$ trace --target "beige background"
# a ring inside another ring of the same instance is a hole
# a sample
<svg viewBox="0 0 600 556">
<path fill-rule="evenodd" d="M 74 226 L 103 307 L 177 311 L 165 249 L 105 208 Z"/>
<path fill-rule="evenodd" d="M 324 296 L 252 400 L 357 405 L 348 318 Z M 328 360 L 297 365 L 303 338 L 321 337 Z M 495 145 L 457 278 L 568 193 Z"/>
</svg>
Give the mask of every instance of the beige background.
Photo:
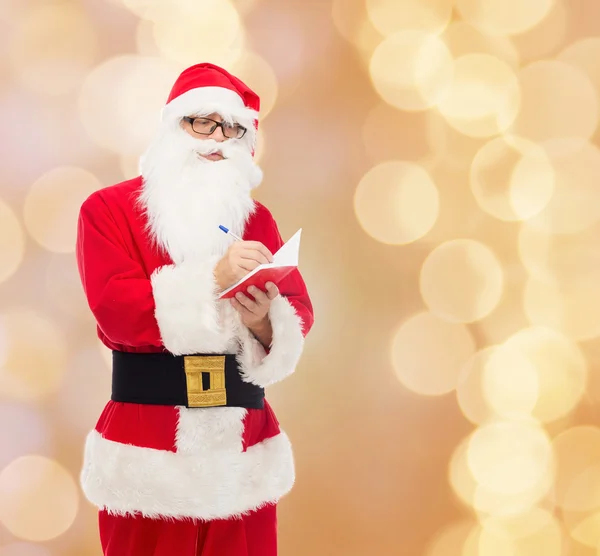
<svg viewBox="0 0 600 556">
<path fill-rule="evenodd" d="M 600 4 L 595 0 L 2 0 L 0 7 L 0 185 L 0 556 L 99 555 L 95 511 L 83 498 L 77 484 L 84 439 L 109 396 L 108 354 L 95 337 L 94 324 L 81 292 L 73 255 L 77 209 L 91 191 L 136 175 L 136 161 L 154 131 L 162 105 L 179 70 L 202 60 L 223 64 L 253 86 L 263 98 L 259 158 L 266 177 L 256 196 L 273 210 L 285 238 L 304 227 L 301 266 L 315 305 L 316 321 L 296 375 L 269 390 L 270 399 L 296 448 L 297 486 L 279 506 L 282 556 L 594 556 L 600 541 L 600 433 L 597 410 L 600 357 L 600 157 L 598 128 L 600 93 Z"/>
</svg>

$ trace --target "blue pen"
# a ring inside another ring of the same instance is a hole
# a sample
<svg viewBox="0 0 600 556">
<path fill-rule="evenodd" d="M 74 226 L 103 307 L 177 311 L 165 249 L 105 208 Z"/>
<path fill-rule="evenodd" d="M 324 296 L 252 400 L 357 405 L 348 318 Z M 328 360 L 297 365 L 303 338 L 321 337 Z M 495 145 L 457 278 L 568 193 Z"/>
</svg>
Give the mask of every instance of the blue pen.
<svg viewBox="0 0 600 556">
<path fill-rule="evenodd" d="M 241 238 L 232 232 L 226 227 L 222 225 L 219 225 L 219 229 L 220 229 L 225 233 L 230 235 L 235 239 L 239 241 L 243 241 L 242 238 Z"/>
</svg>

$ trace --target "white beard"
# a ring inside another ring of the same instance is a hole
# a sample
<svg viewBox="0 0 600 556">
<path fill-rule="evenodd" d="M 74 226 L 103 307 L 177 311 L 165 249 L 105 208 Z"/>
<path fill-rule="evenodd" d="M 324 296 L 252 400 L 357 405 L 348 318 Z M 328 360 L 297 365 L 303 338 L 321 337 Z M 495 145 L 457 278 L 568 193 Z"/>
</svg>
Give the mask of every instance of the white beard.
<svg viewBox="0 0 600 556">
<path fill-rule="evenodd" d="M 163 126 L 160 133 L 141 159 L 141 168 L 143 187 L 139 200 L 148 218 L 148 231 L 158 246 L 164 248 L 176 265 L 188 260 L 200 261 L 215 255 L 223 256 L 233 239 L 218 228 L 222 225 L 241 237 L 246 224 L 255 207 L 250 192 L 262 180 L 262 172 L 254 162 L 247 146 L 240 141 L 230 140 L 219 143 L 213 140 L 199 140 L 189 136 L 180 126 Z M 226 160 L 210 161 L 205 159 L 199 154 L 209 154 L 220 150 Z"/>
</svg>

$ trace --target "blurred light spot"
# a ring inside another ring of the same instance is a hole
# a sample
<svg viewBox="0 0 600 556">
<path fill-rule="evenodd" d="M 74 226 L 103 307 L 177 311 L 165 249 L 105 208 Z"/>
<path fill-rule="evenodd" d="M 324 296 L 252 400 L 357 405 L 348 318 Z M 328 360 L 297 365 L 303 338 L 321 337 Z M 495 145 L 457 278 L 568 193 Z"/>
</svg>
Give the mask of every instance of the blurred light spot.
<svg viewBox="0 0 600 556">
<path fill-rule="evenodd" d="M 483 521 L 482 528 L 479 538 L 479 556 L 532 556 L 536 555 L 553 556 L 563 556 L 562 530 L 559 523 L 553 515 L 541 508 L 533 508 L 528 512 L 517 516 L 503 517 L 491 517 Z"/>
<path fill-rule="evenodd" d="M 71 475 L 59 462 L 37 455 L 29 455 L 14 460 L 0 474 L 0 520 L 11 533 L 20 538 L 33 541 L 44 541 L 58 537 L 70 528 L 77 514 L 79 502 L 77 485 Z"/>
<path fill-rule="evenodd" d="M 0 420 L 7 425 L 0 428 L 0 444 L 3 448 L 0 452 L 0 469 L 19 456 L 29 453 L 36 453 L 46 455 L 52 455 L 52 430 L 49 422 L 39 409 L 11 402 L 4 401 L 0 406 Z"/>
<path fill-rule="evenodd" d="M 423 110 L 431 107 L 440 102 L 451 84 L 453 67 L 451 54 L 439 37 L 419 31 L 403 31 L 387 37 L 373 53 L 370 64 L 370 75 L 376 90 L 383 100 L 395 107 L 404 110 Z"/>
<path fill-rule="evenodd" d="M 10 278 L 17 270 L 23 261 L 25 249 L 25 236 L 21 225 L 12 209 L 0 198 L 0 284 Z"/>
<path fill-rule="evenodd" d="M 555 51 L 563 45 L 566 38 L 567 33 L 571 28 L 572 24 L 570 10 L 565 7 L 565 1 L 570 4 L 570 0 L 553 0 L 553 5 L 547 16 L 537 25 L 531 28 L 524 33 L 515 35 L 512 39 L 520 54 L 523 67 L 530 62 L 546 58 L 551 58 Z"/>
<path fill-rule="evenodd" d="M 475 341 L 465 326 L 446 322 L 429 313 L 420 313 L 407 320 L 395 334 L 392 344 L 392 362 L 398 379 L 409 389 L 419 394 L 433 396 L 445 394 L 455 389 L 461 368 L 475 352 Z"/>
<path fill-rule="evenodd" d="M 587 76 L 596 88 L 598 94 L 600 95 L 600 64 L 597 63 L 600 58 L 600 37 L 587 37 L 572 44 L 567 47 L 557 56 L 557 60 L 566 63 L 583 71 Z"/>
<path fill-rule="evenodd" d="M 427 307 L 439 317 L 452 322 L 473 322 L 481 319 L 490 313 L 499 303 L 503 289 L 503 271 L 495 254 L 485 245 L 473 240 L 462 239 L 445 242 L 433 250 L 423 263 L 420 276 L 420 290 Z"/>
<path fill-rule="evenodd" d="M 421 30 L 434 33 L 440 33 L 448 24 L 451 18 L 454 0 L 366 0 L 367 13 L 374 26 L 385 36 L 404 30 Z"/>
<path fill-rule="evenodd" d="M 484 397 L 490 407 L 496 415 L 509 419 L 518 419 L 530 416 L 536 404 L 539 394 L 539 383 L 537 371 L 530 360 L 518 351 L 512 351 L 505 346 L 499 346 L 492 352 L 485 365 L 482 380 L 482 388 Z"/>
<path fill-rule="evenodd" d="M 260 164 L 264 159 L 267 153 L 267 145 L 265 137 L 265 133 L 264 129 L 260 129 L 257 135 L 256 148 L 254 156 L 254 160 L 256 164 Z"/>
<path fill-rule="evenodd" d="M 442 36 L 445 43 L 448 47 L 453 57 L 458 58 L 470 54 L 486 54 L 503 61 L 510 66 L 515 69 L 519 67 L 520 57 L 517 49 L 509 37 L 489 35 L 463 21 L 454 21 L 447 28 Z"/>
<path fill-rule="evenodd" d="M 596 272 L 590 276 L 573 274 L 572 279 L 565 284 L 550 276 L 546 278 L 538 277 L 533 277 L 527 280 L 524 292 L 524 300 L 525 310 L 530 322 L 536 325 L 549 327 L 561 332 L 571 339 L 577 341 L 591 340 L 600 336 L 600 321 L 597 317 L 600 313 L 600 288 L 598 287 L 600 272 Z"/>
<path fill-rule="evenodd" d="M 334 25 L 339 34 L 349 43 L 354 44 L 359 33 L 362 25 L 366 22 L 370 24 L 367 14 L 365 3 L 361 1 L 333 0 L 331 13 Z M 384 37 L 380 36 L 380 39 Z"/>
<path fill-rule="evenodd" d="M 34 183 L 28 193 L 24 206 L 24 221 L 30 235 L 41 245 L 48 250 L 59 253 L 73 253 L 75 249 L 78 216 L 81 205 L 90 194 L 102 187 L 98 179 L 88 171 L 73 167 L 60 167 L 47 172 Z"/>
<path fill-rule="evenodd" d="M 89 74 L 83 86 L 79 100 L 79 109 L 82 122 L 89 136 L 99 145 L 122 156 L 129 155 L 139 156 L 145 150 L 157 131 L 160 120 L 160 115 L 179 72 L 178 68 L 159 58 L 148 58 L 132 55 L 125 55 L 109 59 L 98 66 Z"/>
<path fill-rule="evenodd" d="M 14 543 L 0 547 L 0 556 L 52 556 L 52 554 L 48 548 L 38 544 L 24 543 Z"/>
<path fill-rule="evenodd" d="M 554 0 L 529 0 L 525 3 L 521 0 L 456 0 L 456 6 L 464 20 L 492 35 L 520 34 L 540 23 L 549 13 L 553 6 Z"/>
<path fill-rule="evenodd" d="M 590 511 L 600 509 L 600 429 L 592 426 L 576 426 L 560 434 L 554 439 L 553 447 L 557 460 L 557 474 L 555 482 L 555 496 L 557 504 L 565 510 L 576 511 Z"/>
<path fill-rule="evenodd" d="M 137 52 L 144 57 L 156 57 L 162 55 L 156 43 L 154 32 L 154 25 L 152 21 L 141 18 L 137 26 L 136 39 Z"/>
<path fill-rule="evenodd" d="M 435 534 L 425 552 L 425 556 L 463 556 L 462 548 L 473 526 L 473 521 L 469 520 L 454 522 L 446 526 Z"/>
<path fill-rule="evenodd" d="M 478 484 L 470 469 L 467 457 L 471 436 L 462 441 L 453 452 L 449 467 L 449 480 L 452 488 L 461 501 L 479 513 L 488 516 L 512 516 L 520 514 L 528 510 L 546 496 L 552 486 L 553 475 L 551 467 L 538 481 L 533 483 L 529 488 L 525 488 L 517 492 L 500 492 L 494 485 Z"/>
<path fill-rule="evenodd" d="M 518 241 L 518 248 L 520 259 L 529 274 L 536 276 L 541 275 L 545 277 L 548 273 L 547 264 L 550 255 L 551 243 L 551 235 L 548 233 L 533 227 L 529 223 L 525 222 L 520 227 Z"/>
<path fill-rule="evenodd" d="M 480 351 L 476 352 L 466 363 L 462 368 L 459 375 L 456 389 L 458 404 L 465 417 L 475 424 L 480 424 L 489 420 L 494 414 L 483 395 L 483 376 L 484 370 L 491 356 L 497 347 L 495 346 L 489 346 Z"/>
<path fill-rule="evenodd" d="M 453 79 L 447 93 L 439 103 L 438 108 L 449 124 L 463 134 L 475 137 L 488 137 L 504 131 L 513 123 L 518 113 L 520 101 L 519 83 L 512 69 L 507 63 L 487 54 L 468 54 L 455 60 L 453 70 Z"/>
<path fill-rule="evenodd" d="M 10 54 L 10 61 L 19 79 L 29 88 L 37 93 L 62 94 L 75 89 L 81 82 L 92 64 L 97 52 L 97 39 L 96 30 L 83 10 L 74 4 L 40 5 L 28 12 L 21 21 L 19 31 L 15 35 Z"/>
<path fill-rule="evenodd" d="M 170 11 L 174 9 L 185 7 L 186 3 L 190 3 L 195 0 L 169 0 L 169 2 L 162 0 L 120 0 L 124 6 L 137 16 L 141 18 L 154 21 L 167 17 Z M 201 0 L 197 0 L 196 1 L 201 2 Z"/>
<path fill-rule="evenodd" d="M 590 513 L 563 511 L 563 519 L 566 527 L 569 531 L 572 537 L 579 543 L 588 547 L 595 549 L 600 548 L 600 512 Z M 589 551 L 585 553 L 589 555 Z"/>
<path fill-rule="evenodd" d="M 503 494 L 518 494 L 533 490 L 552 468 L 553 461 L 550 440 L 546 432 L 534 422 L 522 421 L 489 423 L 477 429 L 470 438 L 467 454 L 469 468 L 478 484 L 491 491 Z"/>
<path fill-rule="evenodd" d="M 525 358 L 537 369 L 539 389 L 539 397 L 533 412 L 533 417 L 545 423 L 553 421 L 570 413 L 579 402 L 585 391 L 587 380 L 587 366 L 586 361 L 580 349 L 576 344 L 557 332 L 550 329 L 539 327 L 531 327 L 518 332 L 505 342 L 504 348 Z"/>
<path fill-rule="evenodd" d="M 519 75 L 521 90 L 521 109 L 512 129 L 514 135 L 526 138 L 555 150 L 570 149 L 580 145 L 583 141 L 591 137 L 598 125 L 599 118 L 597 93 L 589 78 L 581 70 L 559 61 L 544 60 L 535 62 L 522 69 Z"/>
<path fill-rule="evenodd" d="M 448 474 L 450 485 L 457 496 L 466 506 L 472 506 L 474 502 L 474 494 L 477 487 L 477 483 L 467 463 L 467 452 L 471 436 L 467 436 L 457 445 L 452 454 L 449 465 L 449 472 Z"/>
<path fill-rule="evenodd" d="M 360 224 L 367 233 L 377 240 L 389 244 L 404 244 L 412 242 L 425 235 L 433 226 L 438 215 L 439 205 L 437 188 L 426 171 L 416 164 L 397 161 L 390 161 L 374 167 L 361 179 L 354 196 L 354 209 Z"/>
<path fill-rule="evenodd" d="M 395 159 L 400 156 L 405 160 L 416 161 L 432 155 L 432 147 L 426 127 L 426 115 L 422 112 L 406 112 L 398 110 L 382 102 L 369 111 L 362 129 L 362 136 L 369 159 L 375 164 Z"/>
<path fill-rule="evenodd" d="M 554 171 L 555 185 L 552 197 L 543 210 L 535 216 L 529 220 L 529 224 L 533 227 L 548 233 L 559 234 L 572 234 L 586 230 L 600 221 L 600 204 L 598 200 L 600 193 L 600 149 L 595 145 L 586 143 L 576 150 L 553 154 L 550 160 Z"/>
<path fill-rule="evenodd" d="M 539 146 L 524 139 L 512 138 L 508 143 L 504 137 L 499 137 L 492 140 L 479 150 L 472 163 L 470 179 L 471 187 L 475 198 L 482 209 L 500 220 L 508 221 L 528 219 L 542 211 L 551 199 L 555 181 L 553 168 L 546 152 Z"/>
<path fill-rule="evenodd" d="M 260 121 L 264 120 L 274 107 L 278 94 L 278 82 L 275 73 L 269 64 L 260 56 L 254 53 L 248 52 L 238 59 L 232 66 L 231 72 L 248 86 L 254 90 L 260 97 Z"/>
<path fill-rule="evenodd" d="M 0 368 L 0 393 L 6 396 L 28 401 L 38 400 L 55 392 L 62 380 L 66 368 L 67 347 L 66 340 L 58 325 L 39 314 L 28 310 L 17 310 L 0 315 L 0 329 L 6 330 L 7 354 L 4 364 Z"/>
<path fill-rule="evenodd" d="M 50 258 L 46 272 L 45 285 L 48 299 L 63 311 L 68 314 L 83 319 L 91 318 L 91 314 L 82 287 L 77 267 L 77 263 L 74 255 L 55 255 Z"/>
<path fill-rule="evenodd" d="M 111 396 L 111 373 L 106 372 L 106 366 L 105 355 L 92 346 L 77 351 L 70 360 L 68 370 L 69 380 L 64 381 L 61 387 L 55 396 L 56 410 L 62 420 L 62 428 L 84 434 L 93 429 L 103 408 Z M 108 357 L 113 354 L 109 350 Z M 72 419 L 75 414 L 78 419 Z M 85 391 L 85 396 L 80 395 Z"/>
<path fill-rule="evenodd" d="M 484 143 L 482 139 L 468 136 L 451 127 L 438 110 L 431 110 L 425 113 L 426 131 L 432 146 L 432 151 L 439 166 L 443 166 L 444 170 L 451 170 L 460 176 L 461 183 L 468 183 L 463 173 L 470 168 L 473 158 Z M 465 188 L 465 195 L 471 196 L 470 192 Z M 460 211 L 461 201 L 457 207 Z M 447 172 L 442 172 L 443 176 Z"/>
<path fill-rule="evenodd" d="M 524 296 L 525 310 L 531 323 L 548 326 L 561 332 L 573 340 L 582 341 L 598 337 L 600 333 L 600 324 L 597 317 L 600 310 L 600 291 L 597 285 L 600 280 L 600 252 L 597 247 L 600 240 L 600 223 L 582 233 L 551 236 L 530 226 L 522 226 L 519 235 L 519 250 L 522 261 L 531 276 L 525 285 Z"/>
<path fill-rule="evenodd" d="M 154 27 L 153 31 L 156 44 L 163 56 L 179 64 L 192 65 L 199 61 L 215 63 L 226 67 L 238 60 L 243 51 L 245 40 L 239 14 L 229 0 L 178 0 L 170 9 L 159 18 L 154 20 Z"/>
</svg>

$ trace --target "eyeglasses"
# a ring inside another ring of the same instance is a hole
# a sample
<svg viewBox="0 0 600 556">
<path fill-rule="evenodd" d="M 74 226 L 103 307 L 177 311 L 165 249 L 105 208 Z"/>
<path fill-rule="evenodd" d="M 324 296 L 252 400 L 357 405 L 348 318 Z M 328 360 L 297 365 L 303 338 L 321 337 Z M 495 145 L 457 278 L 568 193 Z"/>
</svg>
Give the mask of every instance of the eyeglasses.
<svg viewBox="0 0 600 556">
<path fill-rule="evenodd" d="M 245 134 L 247 130 L 246 128 L 238 124 L 230 124 L 226 122 L 220 122 L 207 118 L 200 118 L 184 117 L 183 120 L 191 124 L 193 131 L 198 134 L 210 136 L 219 126 L 221 129 L 225 138 L 241 139 Z"/>
</svg>

